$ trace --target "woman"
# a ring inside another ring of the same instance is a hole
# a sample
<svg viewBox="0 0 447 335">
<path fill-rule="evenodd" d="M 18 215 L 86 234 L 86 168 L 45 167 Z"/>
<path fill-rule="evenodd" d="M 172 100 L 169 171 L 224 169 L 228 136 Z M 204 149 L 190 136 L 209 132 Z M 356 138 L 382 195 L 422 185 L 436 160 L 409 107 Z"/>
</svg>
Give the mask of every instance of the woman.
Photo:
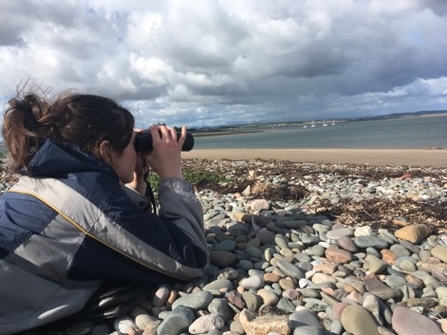
<svg viewBox="0 0 447 335">
<path fill-rule="evenodd" d="M 19 94 L 10 101 L 5 112 L 2 132 L 11 162 L 11 170 L 21 175 L 17 183 L 0 197 L 0 334 L 10 334 L 42 325 L 88 309 L 107 315 L 119 313 L 121 306 L 132 305 L 137 291 L 120 283 L 134 283 L 138 286 L 188 280 L 204 275 L 209 259 L 203 228 L 202 208 L 194 194 L 193 187 L 182 178 L 181 149 L 187 132 L 184 126 L 178 141 L 175 129 L 161 125 L 149 127 L 153 142 L 153 153 L 137 153 L 134 147 L 135 134 L 133 117 L 130 112 L 113 101 L 104 97 L 66 92 L 50 101 L 32 92 Z M 160 184 L 158 192 L 160 206 L 158 215 L 147 211 L 150 203 L 144 172 L 147 166 L 160 175 Z M 109 300 L 100 304 L 101 297 Z"/>
</svg>

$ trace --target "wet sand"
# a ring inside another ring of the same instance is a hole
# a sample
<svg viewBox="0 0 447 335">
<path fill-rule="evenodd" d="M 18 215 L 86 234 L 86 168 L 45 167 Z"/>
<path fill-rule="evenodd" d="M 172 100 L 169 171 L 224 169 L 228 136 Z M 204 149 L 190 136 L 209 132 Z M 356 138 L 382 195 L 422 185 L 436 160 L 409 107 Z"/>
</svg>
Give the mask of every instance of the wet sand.
<svg viewBox="0 0 447 335">
<path fill-rule="evenodd" d="M 329 163 L 368 164 L 381 166 L 385 165 L 398 166 L 422 166 L 447 167 L 447 150 L 443 149 L 203 149 L 199 150 L 193 149 L 192 151 L 183 153 L 182 157 L 186 159 L 190 158 L 207 159 L 228 159 L 232 160 L 251 159 L 263 159 L 286 160 L 294 162 Z"/>
</svg>

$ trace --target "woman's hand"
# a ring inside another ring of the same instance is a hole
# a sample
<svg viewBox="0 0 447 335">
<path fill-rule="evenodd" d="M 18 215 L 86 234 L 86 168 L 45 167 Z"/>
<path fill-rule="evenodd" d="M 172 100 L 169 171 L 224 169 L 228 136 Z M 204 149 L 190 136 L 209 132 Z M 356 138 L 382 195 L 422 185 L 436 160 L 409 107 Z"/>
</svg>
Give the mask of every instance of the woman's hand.
<svg viewBox="0 0 447 335">
<path fill-rule="evenodd" d="M 180 137 L 177 140 L 177 132 L 174 128 L 163 125 L 156 125 L 149 128 L 152 137 L 153 151 L 152 153 L 142 153 L 143 158 L 145 163 L 151 167 L 161 178 L 177 177 L 182 179 L 182 171 L 181 150 L 186 137 L 186 127 L 182 126 Z"/>
</svg>

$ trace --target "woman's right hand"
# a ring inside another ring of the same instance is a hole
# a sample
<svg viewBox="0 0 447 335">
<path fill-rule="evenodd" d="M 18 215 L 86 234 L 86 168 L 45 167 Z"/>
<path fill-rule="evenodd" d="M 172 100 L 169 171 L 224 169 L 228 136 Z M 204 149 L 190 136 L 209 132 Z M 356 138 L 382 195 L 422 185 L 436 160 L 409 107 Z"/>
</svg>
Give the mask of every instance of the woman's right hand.
<svg viewBox="0 0 447 335">
<path fill-rule="evenodd" d="M 166 178 L 173 177 L 182 178 L 182 171 L 181 150 L 186 137 L 186 127 L 182 125 L 181 135 L 177 140 L 177 133 L 176 129 L 162 125 L 154 125 L 149 128 L 152 137 L 153 153 L 145 153 L 143 156 L 144 162 L 148 165 L 162 178 Z"/>
</svg>

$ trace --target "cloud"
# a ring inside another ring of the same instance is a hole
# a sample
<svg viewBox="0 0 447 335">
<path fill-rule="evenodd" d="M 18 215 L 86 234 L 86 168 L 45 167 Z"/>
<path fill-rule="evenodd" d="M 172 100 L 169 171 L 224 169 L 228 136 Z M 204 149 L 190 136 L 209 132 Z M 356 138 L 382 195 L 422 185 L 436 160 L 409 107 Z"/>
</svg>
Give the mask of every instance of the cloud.
<svg viewBox="0 0 447 335">
<path fill-rule="evenodd" d="M 258 0 L 236 1 L 201 0 L 197 1 L 171 0 L 161 2 L 129 0 L 123 1 L 87 0 L 47 1 L 27 0 L 0 3 L 0 96 L 3 101 L 13 94 L 15 87 L 22 81 L 32 77 L 43 86 L 52 86 L 55 93 L 72 87 L 78 91 L 106 95 L 120 101 L 134 113 L 140 126 L 157 122 L 202 126 L 250 122 L 340 118 L 431 109 L 446 109 L 447 41 L 443 35 L 447 21 L 447 6 L 444 0 L 396 0 L 391 2 L 374 0 L 288 0 L 278 1 Z"/>
</svg>

